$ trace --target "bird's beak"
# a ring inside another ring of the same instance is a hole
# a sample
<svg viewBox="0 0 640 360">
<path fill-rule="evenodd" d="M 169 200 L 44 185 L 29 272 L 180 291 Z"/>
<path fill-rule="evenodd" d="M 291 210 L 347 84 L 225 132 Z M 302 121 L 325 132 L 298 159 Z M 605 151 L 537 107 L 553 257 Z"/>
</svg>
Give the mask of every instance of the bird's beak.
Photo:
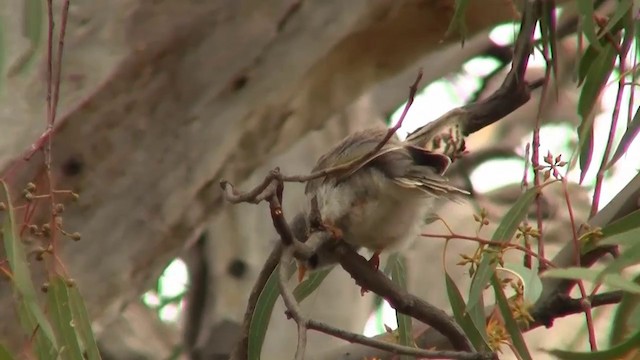
<svg viewBox="0 0 640 360">
<path fill-rule="evenodd" d="M 301 263 L 299 261 L 298 264 L 298 280 L 300 284 L 303 280 L 307 271 L 307 267 Z"/>
</svg>

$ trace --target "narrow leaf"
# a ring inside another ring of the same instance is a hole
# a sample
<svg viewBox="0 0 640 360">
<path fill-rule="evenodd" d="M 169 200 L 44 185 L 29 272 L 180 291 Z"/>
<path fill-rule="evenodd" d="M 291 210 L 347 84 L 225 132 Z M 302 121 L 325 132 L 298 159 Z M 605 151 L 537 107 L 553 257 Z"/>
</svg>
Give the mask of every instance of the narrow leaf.
<svg viewBox="0 0 640 360">
<path fill-rule="evenodd" d="M 275 303 L 279 295 L 278 280 L 278 272 L 281 265 L 277 266 L 268 279 L 263 290 L 259 296 L 251 321 L 248 339 L 248 359 L 253 360 L 258 360 L 261 356 L 261 351 Z M 290 266 L 288 270 L 289 276 L 293 275 L 296 267 Z"/>
<path fill-rule="evenodd" d="M 634 211 L 623 217 L 611 223 L 602 229 L 602 232 L 605 238 L 618 234 L 633 230 L 639 227 L 640 221 L 640 209 Z"/>
<path fill-rule="evenodd" d="M 622 359 L 626 357 L 624 356 L 634 350 L 637 350 L 640 343 L 640 329 L 622 343 L 609 349 L 601 351 L 591 352 L 573 352 L 561 350 L 553 350 L 547 352 L 559 359 L 574 360 L 599 360 Z"/>
<path fill-rule="evenodd" d="M 278 277 L 279 267 L 283 265 L 278 265 L 267 281 L 263 290 L 258 299 L 250 325 L 248 347 L 248 359 L 260 359 L 260 355 L 273 310 L 276 302 L 279 296 Z M 294 289 L 293 293 L 297 301 L 301 302 L 309 295 L 318 288 L 332 269 L 332 268 L 312 273 L 309 278 L 301 283 Z M 292 262 L 287 270 L 287 277 L 290 278 L 294 274 L 296 267 Z"/>
<path fill-rule="evenodd" d="M 32 281 L 29 266 L 26 260 L 26 252 L 18 234 L 16 227 L 15 215 L 9 190 L 7 184 L 0 179 L 1 189 L 4 194 L 1 198 L 4 198 L 7 207 L 2 226 L 3 242 L 12 273 L 12 282 L 19 295 L 18 298 L 18 306 L 24 305 L 22 309 L 31 313 L 32 318 L 36 321 L 39 328 L 57 350 L 58 346 L 51 325 L 39 305 L 36 293 Z M 26 329 L 31 334 L 35 329 L 35 327 Z"/>
<path fill-rule="evenodd" d="M 59 276 L 55 275 L 50 278 L 50 284 L 47 292 L 49 308 L 53 324 L 57 331 L 61 346 L 61 357 L 65 359 L 76 360 L 83 360 L 82 351 L 79 342 L 79 338 L 75 330 L 75 322 L 72 315 L 68 293 L 67 286 L 64 280 Z"/>
<path fill-rule="evenodd" d="M 520 197 L 512 207 L 505 215 L 492 237 L 492 241 L 505 242 L 509 242 L 515 233 L 519 225 L 527 214 L 530 207 L 537 193 L 537 189 L 533 188 L 528 190 L 523 194 Z M 496 254 L 485 252 L 471 283 L 467 308 L 469 310 L 478 303 L 485 287 L 494 273 L 496 265 Z"/>
<path fill-rule="evenodd" d="M 579 12 L 581 16 L 581 24 L 585 35 L 589 42 L 595 46 L 596 46 L 596 49 L 601 50 L 601 46 L 596 33 L 596 25 L 594 19 L 594 7 L 593 0 L 577 0 L 577 7 Z"/>
<path fill-rule="evenodd" d="M 639 227 L 625 232 L 619 233 L 609 236 L 604 237 L 603 239 L 598 242 L 598 245 L 614 245 L 633 246 L 640 243 L 640 228 L 639 224 L 635 224 Z"/>
<path fill-rule="evenodd" d="M 626 279 L 620 274 L 601 274 L 601 270 L 576 267 L 569 267 L 571 268 L 551 269 L 542 274 L 543 277 L 582 280 L 588 281 L 594 283 L 601 283 L 606 285 L 615 290 L 616 289 L 625 291 L 636 294 L 640 294 L 640 285 L 628 279 Z"/>
<path fill-rule="evenodd" d="M 13 360 L 14 358 L 8 350 L 1 344 L 0 345 L 0 360 Z"/>
<path fill-rule="evenodd" d="M 628 248 L 621 252 L 619 256 L 610 263 L 602 270 L 601 275 L 602 276 L 606 274 L 620 273 L 625 269 L 636 264 L 640 263 L 640 243 L 636 237 L 636 243 Z"/>
<path fill-rule="evenodd" d="M 479 324 L 474 323 L 469 315 L 465 311 L 466 306 L 463 298 L 455 283 L 449 274 L 445 270 L 445 280 L 447 292 L 449 300 L 455 320 L 462 328 L 474 346 L 478 351 L 488 351 L 490 348 L 488 344 L 485 324 L 484 320 Z"/>
<path fill-rule="evenodd" d="M 406 346 L 413 347 L 415 346 L 413 336 L 411 317 L 396 310 L 396 315 L 398 330 L 399 343 Z M 392 259 L 394 262 L 391 269 L 391 277 L 393 282 L 401 288 L 407 290 L 406 271 L 405 257 L 399 254 Z M 405 360 L 413 358 L 408 356 L 402 356 L 399 358 Z"/>
<path fill-rule="evenodd" d="M 640 106 L 636 111 L 634 116 L 632 120 L 628 125 L 626 130 L 622 137 L 614 154 L 612 158 L 609 162 L 607 168 L 611 168 L 623 155 L 627 153 L 629 147 L 636 137 L 640 131 Z"/>
<path fill-rule="evenodd" d="M 466 10 L 469 4 L 469 0 L 455 0 L 455 10 L 448 28 L 446 32 L 445 36 L 449 36 L 455 31 L 457 31 L 461 38 L 462 44 L 463 46 L 466 35 L 466 26 L 464 17 L 465 17 Z"/>
<path fill-rule="evenodd" d="M 88 360 L 100 360 L 101 358 L 91 325 L 91 321 L 88 314 L 84 301 L 77 286 L 73 286 L 68 289 L 70 304 L 76 326 L 76 330 L 84 345 Z"/>
<path fill-rule="evenodd" d="M 28 308 L 26 302 L 18 302 L 18 315 L 22 328 L 26 330 L 29 336 L 33 336 L 35 339 L 35 352 L 37 355 L 38 359 L 42 359 L 57 358 L 57 352 L 52 343 L 39 329 L 38 323 L 32 313 Z"/>
<path fill-rule="evenodd" d="M 507 299 L 503 291 L 501 282 L 495 274 L 491 279 L 492 287 L 493 285 L 496 300 L 498 307 L 505 322 L 505 327 L 511 338 L 511 341 L 517 351 L 519 359 L 528 360 L 532 360 L 532 359 L 519 327 L 512 313 Z"/>
<path fill-rule="evenodd" d="M 633 0 L 619 0 L 614 13 L 609 19 L 605 27 L 601 32 L 601 38 L 605 34 L 612 31 L 622 20 L 625 15 L 631 15 L 627 13 L 632 10 Z"/>
<path fill-rule="evenodd" d="M 632 329 L 637 328 L 630 324 L 629 324 L 632 319 L 638 319 L 638 316 L 634 316 L 634 312 L 640 310 L 640 295 L 624 293 L 621 302 L 616 308 L 612 323 L 609 339 L 610 346 L 614 346 L 623 343 Z M 640 283 L 640 274 L 634 280 L 635 283 Z"/>
<path fill-rule="evenodd" d="M 329 274 L 335 267 L 330 268 L 314 272 L 310 274 L 309 278 L 301 283 L 294 289 L 293 294 L 295 298 L 298 302 L 301 302 L 318 288 Z"/>
<path fill-rule="evenodd" d="M 593 116 L 592 112 L 613 70 L 617 53 L 615 48 L 612 44 L 607 43 L 603 50 L 598 55 L 594 63 L 590 66 L 583 85 L 579 99 L 578 108 L 578 113 L 581 118 L 581 122 L 578 128 L 578 132 L 580 155 L 580 167 L 581 171 L 580 182 L 583 181 L 590 164 L 593 150 Z"/>
</svg>

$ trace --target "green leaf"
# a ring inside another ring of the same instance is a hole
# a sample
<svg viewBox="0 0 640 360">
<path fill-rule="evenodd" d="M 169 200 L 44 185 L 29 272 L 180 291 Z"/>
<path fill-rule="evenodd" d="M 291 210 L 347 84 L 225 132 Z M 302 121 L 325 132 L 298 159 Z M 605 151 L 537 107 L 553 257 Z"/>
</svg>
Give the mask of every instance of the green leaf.
<svg viewBox="0 0 640 360">
<path fill-rule="evenodd" d="M 620 274 L 602 274 L 600 270 L 576 267 L 569 267 L 571 268 L 551 269 L 542 274 L 543 277 L 582 280 L 588 281 L 594 283 L 601 283 L 606 285 L 615 290 L 616 289 L 625 291 L 636 294 L 640 294 L 640 285 L 635 283 L 631 280 L 625 278 Z"/>
<path fill-rule="evenodd" d="M 640 225 L 640 209 L 634 211 L 623 217 L 611 223 L 605 227 L 601 230 L 605 238 L 611 236 L 629 231 L 638 228 Z"/>
<path fill-rule="evenodd" d="M 412 321 L 411 317 L 396 310 L 396 315 L 398 330 L 399 343 L 406 346 L 415 347 L 413 336 Z M 405 290 L 407 289 L 405 257 L 399 254 L 394 254 L 389 260 L 389 262 L 393 261 L 391 266 L 391 280 L 401 288 Z M 405 360 L 414 358 L 409 356 L 402 356 L 399 358 Z"/>
<path fill-rule="evenodd" d="M 640 227 L 624 232 L 619 233 L 609 236 L 604 237 L 602 240 L 598 241 L 598 245 L 615 245 L 632 246 L 640 243 Z M 638 226 L 638 224 L 635 225 Z"/>
<path fill-rule="evenodd" d="M 616 28 L 618 28 L 625 15 L 629 16 L 633 16 L 631 13 L 632 8 L 633 0 L 620 0 L 616 6 L 616 9 L 613 15 L 609 19 L 606 25 L 602 31 L 600 37 Z"/>
<path fill-rule="evenodd" d="M 261 351 L 275 303 L 279 295 L 278 280 L 278 273 L 280 265 L 278 265 L 272 273 L 266 283 L 261 293 L 258 298 L 251 321 L 248 339 L 248 359 L 252 360 L 261 358 Z M 287 270 L 290 277 L 295 271 L 294 266 L 290 266 Z"/>
<path fill-rule="evenodd" d="M 557 63 L 557 51 L 558 47 L 557 43 L 556 28 L 557 20 L 556 22 L 555 6 L 554 2 L 544 1 L 541 3 L 542 9 L 542 15 L 540 21 L 540 27 L 542 44 L 549 48 L 550 56 L 550 65 L 555 79 L 558 79 L 557 72 L 558 68 Z"/>
<path fill-rule="evenodd" d="M 636 111 L 634 116 L 631 122 L 627 126 L 627 128 L 621 139 L 615 152 L 612 158 L 608 163 L 607 168 L 611 168 L 623 155 L 627 153 L 629 147 L 636 137 L 640 131 L 640 106 Z"/>
<path fill-rule="evenodd" d="M 594 139 L 593 118 L 589 116 L 589 119 L 582 122 L 578 128 L 579 132 L 578 136 L 579 140 L 579 146 L 580 152 L 579 159 L 580 167 L 581 171 L 579 181 L 580 185 L 584 180 L 591 163 L 593 155 Z"/>
<path fill-rule="evenodd" d="M 519 327 L 510 309 L 508 301 L 503 291 L 501 282 L 496 275 L 491 277 L 491 283 L 494 289 L 495 296 L 498 307 L 505 322 L 505 327 L 511 338 L 511 341 L 518 355 L 518 359 L 528 360 L 532 360 L 532 359 Z"/>
<path fill-rule="evenodd" d="M 52 343 L 39 329 L 38 323 L 37 321 L 25 302 L 20 302 L 17 304 L 18 310 L 18 314 L 21 326 L 27 331 L 28 336 L 34 335 L 35 341 L 35 350 L 38 359 L 44 359 L 57 358 L 57 352 Z"/>
<path fill-rule="evenodd" d="M 589 45 L 586 49 L 584 53 L 580 58 L 580 62 L 578 68 L 578 86 L 582 85 L 583 82 L 592 66 L 598 58 L 600 51 L 596 50 L 594 46 Z"/>
<path fill-rule="evenodd" d="M 476 324 L 465 310 L 466 306 L 463 298 L 455 283 L 449 274 L 445 270 L 445 277 L 447 293 L 454 317 L 456 321 L 462 328 L 474 346 L 478 351 L 488 351 L 490 348 L 488 344 L 484 318 L 480 324 Z"/>
<path fill-rule="evenodd" d="M 75 320 L 73 319 L 67 287 L 64 279 L 57 275 L 50 277 L 50 282 L 47 294 L 50 313 L 53 324 L 57 331 L 61 345 L 61 357 L 65 359 L 76 360 L 82 360 L 83 358 L 79 342 L 79 338 L 75 330 Z"/>
<path fill-rule="evenodd" d="M 613 70 L 617 53 L 615 48 L 612 44 L 607 43 L 602 51 L 598 55 L 590 67 L 584 82 L 579 99 L 578 108 L 578 113 L 581 118 L 581 122 L 578 128 L 578 132 L 580 155 L 580 167 L 581 171 L 580 182 L 583 181 L 590 164 L 593 150 L 593 116 L 592 112 L 598 101 L 599 97 L 605 86 Z"/>
<path fill-rule="evenodd" d="M 616 258 L 603 269 L 601 273 L 601 276 L 605 274 L 619 273 L 628 267 L 635 265 L 640 263 L 640 242 L 638 242 L 638 238 L 636 236 L 635 240 L 635 244 L 621 252 L 619 256 Z M 635 234 L 640 234 L 640 231 L 636 231 Z"/>
<path fill-rule="evenodd" d="M 88 360 L 100 360 L 101 358 L 91 325 L 91 321 L 88 314 L 84 301 L 77 286 L 68 287 L 69 299 L 71 308 L 76 326 L 76 330 L 84 345 Z"/>
<path fill-rule="evenodd" d="M 505 215 L 492 237 L 491 241 L 505 242 L 509 242 L 515 233 L 519 225 L 527 214 L 530 207 L 537 193 L 537 189 L 533 188 L 528 190 L 523 194 L 520 197 L 512 207 Z M 468 311 L 478 303 L 485 287 L 494 273 L 497 262 L 496 254 L 485 252 L 475 273 L 471 284 L 467 306 Z"/>
<path fill-rule="evenodd" d="M 279 267 L 283 265 L 278 265 L 270 276 L 258 298 L 251 322 L 248 339 L 248 359 L 260 359 L 261 351 L 274 307 L 279 296 L 278 277 Z M 301 283 L 294 289 L 293 293 L 297 301 L 301 302 L 310 294 L 319 287 L 329 273 L 334 268 L 323 270 L 312 273 L 309 278 Z M 287 278 L 291 278 L 295 271 L 296 267 L 292 262 L 287 269 Z"/>
<path fill-rule="evenodd" d="M 609 339 L 610 346 L 621 344 L 625 339 L 630 331 L 635 328 L 630 324 L 631 320 L 640 318 L 640 314 L 635 316 L 634 313 L 640 310 L 640 295 L 624 293 L 621 301 L 616 308 L 612 323 Z M 640 281 L 640 274 L 633 281 L 638 284 Z"/>
<path fill-rule="evenodd" d="M 526 267 L 520 264 L 512 263 L 506 263 L 502 269 L 507 270 L 514 273 L 522 280 L 524 287 L 524 297 L 528 303 L 533 304 L 539 299 L 542 293 L 543 289 L 543 285 L 541 280 L 536 271 Z"/>
<path fill-rule="evenodd" d="M 3 240 L 7 257 L 12 273 L 12 282 L 19 295 L 18 298 L 18 305 L 20 309 L 30 313 L 29 319 L 34 320 L 39 328 L 48 339 L 57 351 L 58 347 L 53 330 L 43 311 L 39 306 L 37 296 L 32 282 L 30 270 L 26 258 L 26 252 L 17 231 L 14 211 L 10 194 L 7 184 L 2 180 L 0 180 L 2 190 L 7 208 L 4 217 L 2 228 Z M 26 329 L 30 335 L 36 328 L 35 326 Z"/>
<path fill-rule="evenodd" d="M 552 350 L 547 352 L 559 359 L 574 360 L 600 360 L 621 359 L 625 358 L 625 355 L 638 348 L 638 344 L 640 344 L 640 329 L 622 343 L 609 349 L 601 351 L 591 352 L 573 352 L 561 350 Z"/>
<path fill-rule="evenodd" d="M 294 289 L 293 294 L 295 298 L 298 302 L 301 302 L 318 288 L 329 274 L 335 267 L 330 268 L 314 272 L 310 274 L 309 278 L 301 283 Z"/>
<path fill-rule="evenodd" d="M 594 7 L 593 0 L 577 0 L 577 7 L 579 12 L 581 16 L 581 24 L 585 35 L 589 42 L 595 46 L 596 46 L 596 49 L 601 50 L 601 45 L 596 33 L 595 22 L 593 17 L 594 13 Z"/>
<path fill-rule="evenodd" d="M 469 4 L 469 0 L 455 0 L 455 8 L 454 13 L 448 28 L 446 32 L 445 36 L 450 36 L 456 30 L 461 37 L 462 45 L 464 45 L 465 38 L 467 30 L 464 17 L 465 17 L 466 10 Z"/>
<path fill-rule="evenodd" d="M 14 358 L 8 350 L 1 344 L 0 345 L 0 360 L 13 360 Z"/>
</svg>

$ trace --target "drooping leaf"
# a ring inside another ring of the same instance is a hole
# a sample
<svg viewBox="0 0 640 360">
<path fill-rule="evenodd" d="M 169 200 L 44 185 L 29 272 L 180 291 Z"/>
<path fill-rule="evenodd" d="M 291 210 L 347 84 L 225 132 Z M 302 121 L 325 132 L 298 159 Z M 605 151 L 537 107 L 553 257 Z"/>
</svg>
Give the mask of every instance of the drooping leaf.
<svg viewBox="0 0 640 360">
<path fill-rule="evenodd" d="M 445 36 L 450 36 L 455 30 L 460 35 L 463 46 L 464 44 L 466 33 L 466 26 L 464 17 L 470 0 L 455 0 L 455 8 L 454 13 L 448 28 Z"/>
<path fill-rule="evenodd" d="M 640 263 L 640 242 L 636 236 L 635 240 L 635 244 L 627 248 L 623 251 L 621 251 L 619 256 L 612 261 L 602 270 L 601 275 L 602 277 L 606 274 L 617 274 L 621 272 L 625 269 L 629 267 Z M 640 231 L 636 231 L 635 234 L 640 234 Z"/>
<path fill-rule="evenodd" d="M 596 25 L 594 19 L 594 4 L 593 0 L 577 0 L 577 7 L 580 14 L 581 25 L 584 33 L 589 42 L 595 46 L 596 46 L 596 49 L 601 50 L 601 46 L 596 33 Z"/>
<path fill-rule="evenodd" d="M 490 348 L 488 344 L 485 324 L 484 319 L 481 323 L 476 324 L 465 310 L 466 306 L 463 298 L 455 283 L 449 274 L 445 270 L 445 280 L 447 292 L 449 300 L 455 320 L 462 328 L 474 346 L 477 351 L 488 351 Z"/>
<path fill-rule="evenodd" d="M 628 231 L 614 234 L 610 236 L 606 236 L 598 242 L 598 245 L 621 245 L 629 247 L 640 243 L 640 224 L 638 224 L 639 227 L 632 229 Z"/>
<path fill-rule="evenodd" d="M 623 343 L 628 334 L 635 329 L 640 329 L 640 324 L 638 324 L 634 327 L 631 323 L 634 319 L 637 320 L 640 318 L 640 314 L 637 313 L 640 309 L 640 295 L 634 294 L 624 293 L 621 301 L 615 310 L 609 336 L 609 342 L 610 346 L 615 346 Z M 638 284 L 640 284 L 640 274 L 633 281 Z"/>
<path fill-rule="evenodd" d="M 8 350 L 1 344 L 0 345 L 0 360 L 13 360 L 14 358 Z"/>
<path fill-rule="evenodd" d="M 632 351 L 638 349 L 638 344 L 640 344 L 640 328 L 633 335 L 628 338 L 622 343 L 609 349 L 595 352 L 573 352 L 561 350 L 552 350 L 547 352 L 559 359 L 574 360 L 601 360 L 624 359 L 626 354 L 628 354 Z"/>
<path fill-rule="evenodd" d="M 101 358 L 91 325 L 91 321 L 88 314 L 84 301 L 77 286 L 71 286 L 68 290 L 70 304 L 75 324 L 75 328 L 84 346 L 88 360 L 100 360 Z"/>
<path fill-rule="evenodd" d="M 581 118 L 581 122 L 578 128 L 578 132 L 580 155 L 580 167 L 581 171 L 580 182 L 583 181 L 590 164 L 593 148 L 593 110 L 597 104 L 600 96 L 613 70 L 617 53 L 616 48 L 612 44 L 607 42 L 603 50 L 598 53 L 597 57 L 590 66 L 585 78 L 580 95 L 578 105 L 578 113 Z"/>
<path fill-rule="evenodd" d="M 264 341 L 274 306 L 279 295 L 278 280 L 278 274 L 279 268 L 282 264 L 277 266 L 268 279 L 261 293 L 258 298 L 251 321 L 248 339 L 248 359 L 253 360 L 258 360 L 261 356 L 261 352 Z M 287 264 L 288 267 L 287 272 L 291 277 L 295 270 L 295 266 Z"/>
<path fill-rule="evenodd" d="M 528 190 L 523 194 L 520 197 L 508 212 L 506 213 L 492 237 L 492 241 L 505 242 L 509 242 L 515 233 L 519 225 L 527 214 L 530 207 L 537 193 L 537 189 L 533 188 Z M 477 304 L 485 287 L 494 273 L 496 265 L 496 254 L 485 252 L 475 273 L 471 284 L 467 306 L 467 311 Z"/>
<path fill-rule="evenodd" d="M 310 274 L 309 278 L 301 283 L 294 289 L 293 294 L 295 298 L 298 302 L 301 302 L 318 288 L 329 274 L 335 267 L 333 267 L 326 269 L 314 272 L 315 273 Z"/>
<path fill-rule="evenodd" d="M 413 347 L 415 346 L 413 336 L 412 325 L 412 321 L 411 317 L 396 310 L 396 316 L 398 328 L 398 339 L 400 344 L 406 346 Z M 391 266 L 391 280 L 401 288 L 405 290 L 407 289 L 406 273 L 406 265 L 404 256 L 395 253 L 396 256 L 389 260 L 394 262 Z M 411 359 L 413 357 L 407 356 L 401 356 L 400 359 L 405 360 Z"/>
<path fill-rule="evenodd" d="M 615 290 L 621 290 L 636 294 L 640 294 L 640 286 L 631 280 L 626 278 L 621 274 L 602 274 L 601 270 L 576 267 L 551 269 L 542 274 L 543 277 L 582 280 L 588 281 L 594 283 L 601 283 L 606 285 Z"/>
<path fill-rule="evenodd" d="M 640 210 L 636 210 L 623 217 L 611 223 L 605 227 L 601 230 L 605 238 L 610 237 L 614 235 L 619 234 L 636 229 L 640 226 Z"/>
<path fill-rule="evenodd" d="M 525 360 L 532 360 L 532 359 L 519 327 L 512 313 L 507 299 L 503 291 L 501 282 L 495 274 L 491 279 L 491 283 L 494 291 L 497 304 L 505 323 L 505 327 L 511 339 L 511 341 L 518 354 L 518 358 Z"/>
<path fill-rule="evenodd" d="M 256 304 L 250 326 L 248 341 L 248 359 L 260 359 L 260 356 L 275 303 L 279 296 L 278 277 L 279 265 L 278 265 L 267 281 L 260 295 Z M 302 301 L 309 295 L 318 288 L 332 269 L 327 269 L 312 273 L 309 278 L 298 285 L 293 291 L 294 296 L 298 302 Z M 287 264 L 287 277 L 291 278 L 297 267 L 293 264 Z"/>
<path fill-rule="evenodd" d="M 556 31 L 556 23 L 557 25 L 555 10 L 555 1 L 543 1 L 541 4 L 543 10 L 540 22 L 541 39 L 543 44 L 545 44 L 545 48 L 549 49 L 550 60 L 551 60 L 549 65 L 551 66 L 554 78 L 558 79 L 557 72 L 558 68 L 557 63 L 557 48 L 558 50 Z"/>
<path fill-rule="evenodd" d="M 60 276 L 54 275 L 50 278 L 47 296 L 48 294 L 48 304 L 53 326 L 55 327 L 61 347 L 61 352 L 60 356 L 65 359 L 74 360 L 82 360 L 83 358 L 78 336 L 75 330 L 76 323 L 73 318 L 66 282 Z"/>
<path fill-rule="evenodd" d="M 640 131 L 640 107 L 637 108 L 634 116 L 631 122 L 627 126 L 627 128 L 621 139 L 615 152 L 612 158 L 608 164 L 608 168 L 610 168 L 625 154 L 626 154 L 629 147 L 636 137 Z"/>
<path fill-rule="evenodd" d="M 616 8 L 613 14 L 609 19 L 606 25 L 601 32 L 600 38 L 601 37 L 610 32 L 615 30 L 620 27 L 622 21 L 625 16 L 634 16 L 631 13 L 632 10 L 633 0 L 619 0 L 616 6 Z"/>
<path fill-rule="evenodd" d="M 33 320 L 37 325 L 37 331 L 43 333 L 51 344 L 57 350 L 59 349 L 57 343 L 52 327 L 38 303 L 36 292 L 32 282 L 31 273 L 27 262 L 26 252 L 17 231 L 14 211 L 10 194 L 7 184 L 2 180 L 0 180 L 1 190 L 0 199 L 4 199 L 7 207 L 5 214 L 1 214 L 4 218 L 2 227 L 3 241 L 8 260 L 12 273 L 12 283 L 18 294 L 18 306 L 20 310 L 30 314 L 23 314 L 26 318 L 22 325 L 27 324 L 26 320 Z M 36 325 L 26 329 L 30 336 L 36 329 Z"/>
</svg>

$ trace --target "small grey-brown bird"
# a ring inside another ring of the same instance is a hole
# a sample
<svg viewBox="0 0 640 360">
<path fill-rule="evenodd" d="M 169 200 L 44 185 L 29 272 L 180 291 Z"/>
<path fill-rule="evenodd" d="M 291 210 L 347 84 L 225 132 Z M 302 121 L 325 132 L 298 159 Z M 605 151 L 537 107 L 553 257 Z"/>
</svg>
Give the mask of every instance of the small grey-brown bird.
<svg viewBox="0 0 640 360">
<path fill-rule="evenodd" d="M 315 213 L 324 228 L 357 250 L 363 246 L 375 252 L 370 261 L 377 269 L 380 251 L 399 247 L 417 236 L 426 220 L 432 214 L 435 197 L 449 198 L 468 193 L 451 185 L 443 175 L 451 163 L 451 159 L 446 155 L 426 150 L 421 145 L 422 137 L 409 137 L 407 141 L 402 141 L 394 136 L 371 158 L 348 170 L 309 181 L 306 186 L 307 204 L 304 217 L 297 219 L 306 221 L 306 226 L 293 225 L 294 229 L 308 229 L 311 214 Z M 318 159 L 313 172 L 331 168 L 353 162 L 373 150 L 384 139 L 388 130 L 384 128 L 374 128 L 360 131 L 348 136 Z M 299 280 L 303 278 L 307 269 L 314 270 L 337 263 L 335 259 L 323 244 L 306 243 L 316 252 L 305 264 L 299 264 Z"/>
</svg>

